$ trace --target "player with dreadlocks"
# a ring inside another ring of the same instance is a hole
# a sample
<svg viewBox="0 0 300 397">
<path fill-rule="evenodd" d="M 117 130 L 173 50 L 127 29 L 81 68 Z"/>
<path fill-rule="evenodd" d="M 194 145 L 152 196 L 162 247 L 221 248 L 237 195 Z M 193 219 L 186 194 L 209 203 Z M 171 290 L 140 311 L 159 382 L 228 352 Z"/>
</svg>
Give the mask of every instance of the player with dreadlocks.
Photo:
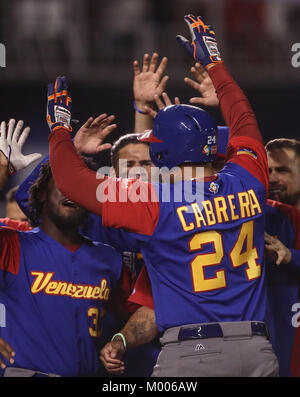
<svg viewBox="0 0 300 397">
<path fill-rule="evenodd" d="M 0 228 L 1 253 L 0 258 L 0 301 L 5 308 L 6 314 L 5 326 L 0 327 L 0 376 L 32 377 L 37 376 L 93 376 L 98 374 L 99 366 L 98 351 L 101 339 L 101 320 L 114 288 L 118 285 L 122 269 L 121 257 L 112 247 L 99 243 L 94 243 L 79 234 L 79 229 L 87 219 L 88 212 L 64 196 L 58 189 L 52 176 L 50 166 L 47 162 L 41 168 L 39 177 L 31 188 L 30 201 L 34 214 L 34 222 L 39 221 L 39 227 L 27 232 L 20 232 L 6 227 Z"/>
</svg>

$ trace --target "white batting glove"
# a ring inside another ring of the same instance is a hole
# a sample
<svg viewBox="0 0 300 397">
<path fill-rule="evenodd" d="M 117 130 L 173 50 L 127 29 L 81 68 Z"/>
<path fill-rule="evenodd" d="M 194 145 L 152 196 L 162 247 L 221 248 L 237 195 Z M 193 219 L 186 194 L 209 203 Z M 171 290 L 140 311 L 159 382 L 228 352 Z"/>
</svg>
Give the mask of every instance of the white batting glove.
<svg viewBox="0 0 300 397">
<path fill-rule="evenodd" d="M 24 122 L 20 119 L 16 125 L 15 119 L 10 119 L 7 125 L 4 121 L 1 122 L 0 129 L 0 150 L 8 160 L 9 174 L 12 175 L 17 171 L 25 168 L 33 162 L 41 158 L 42 154 L 38 153 L 35 153 L 27 155 L 22 154 L 22 148 L 27 139 L 30 131 L 30 127 L 26 127 L 22 132 Z"/>
</svg>

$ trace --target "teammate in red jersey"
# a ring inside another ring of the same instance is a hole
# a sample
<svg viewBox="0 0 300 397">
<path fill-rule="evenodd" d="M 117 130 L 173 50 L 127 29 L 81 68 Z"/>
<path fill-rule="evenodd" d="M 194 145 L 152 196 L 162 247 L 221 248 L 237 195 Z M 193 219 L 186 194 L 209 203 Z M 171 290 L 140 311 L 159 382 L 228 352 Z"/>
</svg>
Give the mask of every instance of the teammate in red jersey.
<svg viewBox="0 0 300 397">
<path fill-rule="evenodd" d="M 104 225 L 125 228 L 135 233 L 140 240 L 152 286 L 157 327 L 163 334 L 162 340 L 163 348 L 152 376 L 277 376 L 278 364 L 268 339 L 268 332 L 264 323 L 265 309 L 265 296 L 263 254 L 264 207 L 268 184 L 266 156 L 256 121 L 248 101 L 222 64 L 213 32 L 199 17 L 187 16 L 186 20 L 193 35 L 193 45 L 183 38 L 178 39 L 207 68 L 219 97 L 222 111 L 230 131 L 228 160 L 223 170 L 217 175 L 213 175 L 212 161 L 216 158 L 217 130 L 215 123 L 207 113 L 200 109 L 183 105 L 174 105 L 158 113 L 151 134 L 147 134 L 143 139 L 150 141 L 150 154 L 154 165 L 172 167 L 177 165 L 183 168 L 187 161 L 192 174 L 187 182 L 192 201 L 187 197 L 177 202 L 172 193 L 178 192 L 181 182 L 168 185 L 172 199 L 167 201 L 160 197 L 161 185 L 127 180 L 114 180 L 88 171 L 78 156 L 70 138 L 70 105 L 67 94 L 66 79 L 58 78 L 55 86 L 50 85 L 48 106 L 50 134 L 50 161 L 55 179 L 60 189 L 74 201 L 103 217 Z M 205 364 L 204 357 L 219 345 L 221 359 Z M 202 182 L 193 179 L 199 160 L 204 167 L 206 178 Z M 121 196 L 123 200 L 104 200 L 104 187 Z M 204 190 L 204 197 L 193 196 L 195 189 L 202 186 Z M 84 186 L 85 196 L 76 190 L 79 185 Z M 179 350 L 191 359 L 187 365 Z M 261 353 L 268 349 L 268 355 Z M 136 201 L 137 193 L 141 199 Z"/>
</svg>

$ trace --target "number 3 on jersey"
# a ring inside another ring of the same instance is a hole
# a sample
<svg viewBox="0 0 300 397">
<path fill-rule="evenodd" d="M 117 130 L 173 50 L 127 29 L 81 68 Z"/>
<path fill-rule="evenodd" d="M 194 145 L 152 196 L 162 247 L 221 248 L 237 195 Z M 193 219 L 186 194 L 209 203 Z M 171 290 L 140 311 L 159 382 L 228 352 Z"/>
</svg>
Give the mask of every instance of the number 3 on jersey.
<svg viewBox="0 0 300 397">
<path fill-rule="evenodd" d="M 102 311 L 98 309 L 100 308 L 94 307 L 90 307 L 88 310 L 88 317 L 92 319 L 92 324 L 89 328 L 89 332 L 90 336 L 99 338 L 100 336 L 101 338 L 102 331 L 102 327 L 101 327 L 98 325 L 102 322 L 100 320 L 102 319 L 105 313 L 105 312 L 104 308 Z M 99 310 L 100 312 L 102 314 L 99 314 Z"/>
<path fill-rule="evenodd" d="M 213 244 L 214 249 L 212 253 L 198 254 L 191 263 L 191 271 L 194 289 L 194 292 L 202 292 L 209 291 L 226 287 L 226 280 L 225 269 L 217 270 L 215 272 L 215 276 L 210 278 L 205 277 L 205 268 L 209 266 L 221 264 L 224 254 L 223 243 L 221 233 L 214 231 L 209 231 L 195 234 L 189 243 L 189 248 L 191 252 L 201 250 L 204 244 Z M 234 268 L 247 264 L 245 271 L 248 282 L 261 276 L 261 265 L 256 263 L 256 259 L 258 259 L 257 249 L 253 245 L 253 233 L 254 225 L 253 221 L 248 221 L 242 225 L 236 242 L 233 247 L 229 255 Z M 244 244 L 246 249 L 243 250 Z"/>
</svg>

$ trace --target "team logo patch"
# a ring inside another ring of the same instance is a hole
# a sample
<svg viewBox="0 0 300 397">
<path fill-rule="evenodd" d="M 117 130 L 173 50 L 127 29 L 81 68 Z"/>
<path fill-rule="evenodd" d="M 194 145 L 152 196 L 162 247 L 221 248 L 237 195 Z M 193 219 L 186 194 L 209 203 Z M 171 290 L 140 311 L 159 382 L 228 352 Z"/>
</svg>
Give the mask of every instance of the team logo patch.
<svg viewBox="0 0 300 397">
<path fill-rule="evenodd" d="M 207 145 L 206 144 L 203 148 L 202 153 L 206 155 L 207 156 L 209 156 L 211 152 L 211 147 Z"/>
<path fill-rule="evenodd" d="M 217 193 L 219 189 L 219 185 L 217 183 L 213 182 L 211 182 L 209 189 L 209 191 L 215 194 Z"/>
<path fill-rule="evenodd" d="M 257 154 L 253 151 L 247 148 L 241 148 L 237 151 L 237 155 L 247 154 L 248 155 L 254 158 L 255 159 L 257 159 Z"/>
</svg>

